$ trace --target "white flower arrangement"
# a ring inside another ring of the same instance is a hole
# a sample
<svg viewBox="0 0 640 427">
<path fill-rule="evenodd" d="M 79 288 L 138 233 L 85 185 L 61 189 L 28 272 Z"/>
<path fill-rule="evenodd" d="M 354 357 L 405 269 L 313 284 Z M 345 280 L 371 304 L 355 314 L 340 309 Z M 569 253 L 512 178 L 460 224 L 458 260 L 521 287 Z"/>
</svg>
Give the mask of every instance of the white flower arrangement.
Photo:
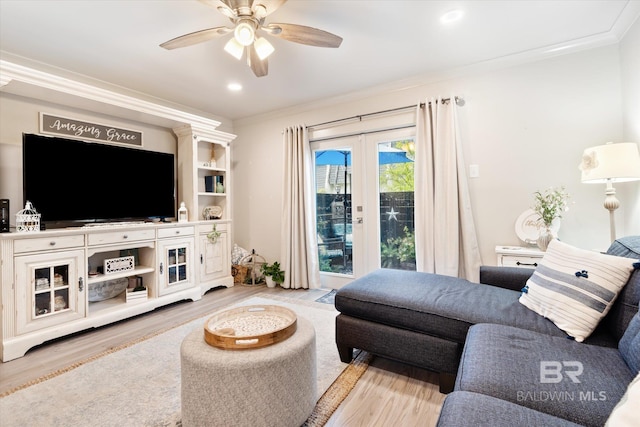
<svg viewBox="0 0 640 427">
<path fill-rule="evenodd" d="M 542 192 L 538 191 L 534 192 L 535 202 L 533 209 L 539 216 L 545 226 L 550 227 L 555 218 L 562 218 L 562 213 L 568 210 L 568 200 L 570 196 L 565 190 L 564 186 L 557 188 L 551 187 Z"/>
</svg>

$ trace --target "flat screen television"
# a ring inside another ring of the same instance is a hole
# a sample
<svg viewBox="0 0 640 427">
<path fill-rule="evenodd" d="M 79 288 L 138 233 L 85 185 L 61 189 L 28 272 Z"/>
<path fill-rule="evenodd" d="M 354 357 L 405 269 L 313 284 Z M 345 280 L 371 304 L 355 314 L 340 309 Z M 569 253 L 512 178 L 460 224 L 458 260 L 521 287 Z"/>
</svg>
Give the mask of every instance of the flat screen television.
<svg viewBox="0 0 640 427">
<path fill-rule="evenodd" d="M 23 138 L 23 190 L 24 202 L 29 201 L 41 215 L 41 223 L 51 228 L 97 222 L 116 222 L 171 218 L 175 217 L 176 202 L 175 197 L 175 160 L 173 154 L 156 152 L 135 148 L 24 133 Z"/>
</svg>

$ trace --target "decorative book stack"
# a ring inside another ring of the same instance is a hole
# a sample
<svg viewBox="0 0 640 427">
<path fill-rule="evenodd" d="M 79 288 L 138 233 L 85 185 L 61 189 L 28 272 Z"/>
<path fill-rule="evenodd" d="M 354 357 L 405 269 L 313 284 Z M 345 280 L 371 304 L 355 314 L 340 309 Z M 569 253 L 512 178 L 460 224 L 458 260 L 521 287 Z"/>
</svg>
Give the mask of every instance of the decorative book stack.
<svg viewBox="0 0 640 427">
<path fill-rule="evenodd" d="M 204 176 L 205 182 L 205 191 L 211 193 L 225 193 L 224 186 L 224 176 L 220 175 L 214 175 L 212 176 Z"/>
</svg>

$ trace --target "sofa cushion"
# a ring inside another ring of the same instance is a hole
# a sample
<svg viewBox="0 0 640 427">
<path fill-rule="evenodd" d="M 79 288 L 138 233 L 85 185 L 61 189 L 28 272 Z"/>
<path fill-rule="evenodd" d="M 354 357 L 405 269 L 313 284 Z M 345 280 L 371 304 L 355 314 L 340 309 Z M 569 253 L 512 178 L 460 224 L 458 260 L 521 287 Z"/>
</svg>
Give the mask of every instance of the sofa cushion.
<svg viewBox="0 0 640 427">
<path fill-rule="evenodd" d="M 624 394 L 627 386 L 634 377 L 617 349 L 577 343 L 573 340 L 500 325 L 480 324 L 471 327 L 465 344 L 455 385 L 455 390 L 469 391 L 488 395 L 581 424 L 592 426 L 602 426 L 618 401 Z"/>
<path fill-rule="evenodd" d="M 615 407 L 607 421 L 604 427 L 638 427 L 638 409 L 637 405 L 640 400 L 640 373 L 629 385 L 625 394 Z"/>
<path fill-rule="evenodd" d="M 469 326 L 478 323 L 493 323 L 509 325 L 563 337 L 566 335 L 551 322 L 518 303 L 519 292 L 500 288 L 472 283 L 459 278 L 420 272 L 383 269 L 379 269 L 351 282 L 337 291 L 335 298 L 335 306 L 342 314 L 366 320 L 464 343 Z M 617 346 L 617 341 L 612 341 L 603 345 Z"/>
<path fill-rule="evenodd" d="M 602 323 L 609 333 L 613 334 L 616 340 L 620 339 L 624 333 L 631 319 L 638 310 L 640 299 L 640 269 L 635 269 L 627 283 L 621 292 L 609 313 L 605 318 Z M 607 251 L 608 254 L 624 257 L 640 259 L 640 236 L 628 236 L 615 240 Z"/>
<path fill-rule="evenodd" d="M 623 257 L 633 258 L 640 259 L 640 236 L 626 236 L 616 239 L 607 250 L 607 254 Z"/>
<path fill-rule="evenodd" d="M 521 303 L 535 312 L 549 319 L 570 336 L 581 342 L 592 333 L 608 312 L 620 291 L 627 282 L 634 268 L 634 259 L 619 257 L 576 248 L 558 240 L 552 240 L 544 256 L 528 281 L 520 299 Z"/>
<path fill-rule="evenodd" d="M 640 312 L 638 312 L 631 321 L 625 333 L 619 343 L 619 350 L 623 358 L 632 372 L 637 375 L 640 370 Z"/>
<path fill-rule="evenodd" d="M 510 427 L 519 426 L 576 427 L 580 425 L 557 417 L 506 401 L 482 394 L 463 391 L 456 391 L 446 396 L 436 427 L 475 427 L 479 426 Z"/>
</svg>

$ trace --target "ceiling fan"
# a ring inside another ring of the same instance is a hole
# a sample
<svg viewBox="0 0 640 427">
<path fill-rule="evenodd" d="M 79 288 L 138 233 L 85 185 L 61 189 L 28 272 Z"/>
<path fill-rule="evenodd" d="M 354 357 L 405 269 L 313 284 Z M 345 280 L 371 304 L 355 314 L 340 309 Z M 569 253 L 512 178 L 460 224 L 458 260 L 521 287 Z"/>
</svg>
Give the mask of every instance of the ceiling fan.
<svg viewBox="0 0 640 427">
<path fill-rule="evenodd" d="M 266 38 L 259 36 L 263 33 L 290 41 L 311 46 L 336 48 L 340 46 L 342 38 L 331 33 L 315 28 L 296 24 L 278 23 L 265 24 L 265 18 L 285 3 L 287 0 L 198 0 L 203 3 L 216 9 L 229 18 L 234 25 L 233 28 L 225 27 L 216 27 L 197 31 L 174 38 L 159 45 L 166 49 L 175 49 L 189 46 L 233 33 L 233 37 L 225 45 L 224 50 L 239 60 L 246 51 L 247 63 L 257 77 L 265 76 L 268 72 L 268 65 L 267 58 L 275 49 Z"/>
</svg>

